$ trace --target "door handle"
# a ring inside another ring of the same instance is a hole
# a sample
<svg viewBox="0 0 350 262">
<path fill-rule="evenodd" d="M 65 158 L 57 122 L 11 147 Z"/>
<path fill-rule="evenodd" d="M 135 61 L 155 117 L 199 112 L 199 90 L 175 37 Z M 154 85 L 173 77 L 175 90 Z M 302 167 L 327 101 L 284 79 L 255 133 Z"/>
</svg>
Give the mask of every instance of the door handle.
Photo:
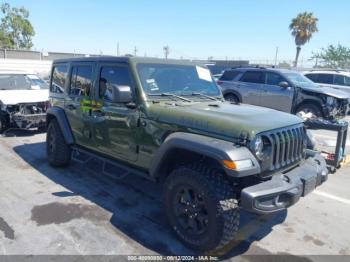
<svg viewBox="0 0 350 262">
<path fill-rule="evenodd" d="M 72 104 L 69 104 L 67 107 L 67 109 L 71 110 L 75 110 L 76 108 L 77 107 Z"/>
</svg>

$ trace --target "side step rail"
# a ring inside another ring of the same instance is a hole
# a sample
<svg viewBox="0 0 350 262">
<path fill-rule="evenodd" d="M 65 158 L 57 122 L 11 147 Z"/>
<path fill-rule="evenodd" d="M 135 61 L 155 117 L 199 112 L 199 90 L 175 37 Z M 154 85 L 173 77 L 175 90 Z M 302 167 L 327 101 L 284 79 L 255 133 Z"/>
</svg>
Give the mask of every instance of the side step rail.
<svg viewBox="0 0 350 262">
<path fill-rule="evenodd" d="M 105 175 L 115 179 L 122 179 L 129 175 L 137 175 L 148 179 L 153 180 L 149 174 L 136 169 L 130 167 L 116 160 L 109 159 L 105 157 L 88 151 L 82 148 L 78 147 L 72 147 L 72 159 L 88 168 L 88 163 L 96 159 L 102 162 L 102 166 L 101 169 L 102 175 Z"/>
</svg>

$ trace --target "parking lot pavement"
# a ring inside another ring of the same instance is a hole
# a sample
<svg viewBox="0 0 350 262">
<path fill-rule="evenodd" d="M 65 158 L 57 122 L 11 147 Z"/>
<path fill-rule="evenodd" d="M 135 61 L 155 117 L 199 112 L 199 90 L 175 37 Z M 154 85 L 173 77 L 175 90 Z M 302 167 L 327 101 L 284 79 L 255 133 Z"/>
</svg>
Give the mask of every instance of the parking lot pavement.
<svg viewBox="0 0 350 262">
<path fill-rule="evenodd" d="M 65 169 L 56 169 L 48 166 L 45 154 L 45 135 L 27 132 L 15 137 L 0 137 L 0 254 L 158 254 L 167 255 L 192 254 L 191 250 L 186 249 L 174 236 L 167 226 L 161 207 L 161 190 L 159 186 L 143 179 L 130 175 L 120 180 L 99 176 L 98 170 L 76 163 Z M 346 166 L 331 176 L 327 182 L 287 211 L 263 217 L 243 213 L 241 217 L 241 226 L 235 242 L 230 246 L 231 250 L 225 258 L 230 259 L 241 254 L 291 254 L 296 256 L 318 254 L 350 254 L 350 229 L 349 225 L 350 209 L 350 167 Z M 99 166 L 95 161 L 89 164 L 93 167 Z"/>
</svg>

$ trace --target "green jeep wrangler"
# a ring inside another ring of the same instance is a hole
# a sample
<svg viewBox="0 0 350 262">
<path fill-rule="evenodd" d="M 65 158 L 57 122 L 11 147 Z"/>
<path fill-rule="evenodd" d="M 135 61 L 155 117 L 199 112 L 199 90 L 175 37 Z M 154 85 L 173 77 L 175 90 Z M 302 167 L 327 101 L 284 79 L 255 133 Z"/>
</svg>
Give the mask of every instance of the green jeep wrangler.
<svg viewBox="0 0 350 262">
<path fill-rule="evenodd" d="M 47 150 L 48 160 L 51 165 L 59 167 L 68 165 L 75 153 L 83 152 L 103 160 L 103 172 L 120 176 L 128 174 L 141 175 L 164 185 L 164 210 L 172 229 L 183 242 L 195 250 L 215 250 L 223 247 L 233 240 L 238 229 L 241 209 L 260 214 L 265 214 L 283 210 L 296 203 L 300 197 L 305 196 L 327 179 L 328 172 L 324 158 L 310 148 L 302 120 L 294 115 L 256 106 L 226 102 L 207 68 L 203 65 L 185 61 L 129 57 L 96 57 L 67 59 L 54 61 L 51 74 L 50 93 L 50 107 L 47 113 Z"/>
</svg>

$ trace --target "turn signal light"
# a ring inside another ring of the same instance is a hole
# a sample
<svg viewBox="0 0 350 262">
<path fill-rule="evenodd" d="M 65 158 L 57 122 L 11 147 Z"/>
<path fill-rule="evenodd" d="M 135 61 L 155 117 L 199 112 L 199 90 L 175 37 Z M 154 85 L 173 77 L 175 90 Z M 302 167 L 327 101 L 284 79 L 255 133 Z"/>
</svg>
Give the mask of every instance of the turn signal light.
<svg viewBox="0 0 350 262">
<path fill-rule="evenodd" d="M 228 169 L 233 170 L 237 170 L 237 171 L 253 167 L 253 163 L 250 159 L 246 159 L 244 160 L 236 160 L 238 161 L 224 160 L 222 161 L 224 166 Z"/>
</svg>

